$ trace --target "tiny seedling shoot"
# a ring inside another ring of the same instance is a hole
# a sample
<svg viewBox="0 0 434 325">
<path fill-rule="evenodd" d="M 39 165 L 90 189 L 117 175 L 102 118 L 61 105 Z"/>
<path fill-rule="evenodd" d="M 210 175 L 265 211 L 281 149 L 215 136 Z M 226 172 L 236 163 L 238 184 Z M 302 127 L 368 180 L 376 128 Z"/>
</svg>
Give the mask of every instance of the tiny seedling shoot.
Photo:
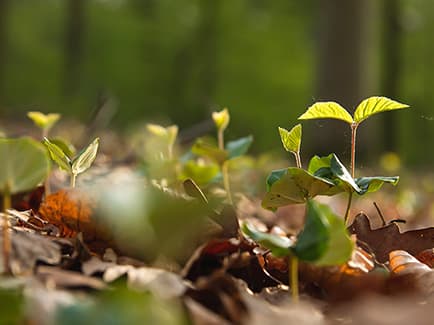
<svg viewBox="0 0 434 325">
<path fill-rule="evenodd" d="M 4 138 L 0 140 L 0 169 L 0 192 L 3 198 L 3 224 L 2 228 L 3 242 L 3 273 L 11 273 L 10 264 L 11 239 L 9 233 L 9 227 L 7 214 L 7 210 L 11 208 L 11 195 L 30 190 L 36 187 L 39 183 L 43 182 L 49 173 L 50 163 L 46 150 L 39 142 L 29 138 L 24 138 L 12 139 Z"/>
<path fill-rule="evenodd" d="M 162 152 L 163 157 L 169 160 L 173 160 L 173 156 L 174 146 L 177 138 L 178 132 L 178 125 L 173 125 L 165 127 L 155 124 L 150 123 L 146 125 L 147 130 L 154 136 L 159 139 L 166 148 L 167 152 L 167 157 Z"/>
<path fill-rule="evenodd" d="M 97 138 L 92 142 L 77 155 L 73 158 L 69 157 L 60 147 L 46 138 L 44 138 L 43 142 L 47 148 L 53 161 L 63 170 L 70 174 L 70 184 L 73 189 L 76 184 L 76 179 L 78 175 L 89 169 L 96 157 L 99 145 L 99 138 Z"/>
<path fill-rule="evenodd" d="M 51 129 L 57 122 L 60 119 L 61 115 L 56 113 L 53 113 L 45 114 L 41 112 L 36 111 L 32 111 L 27 113 L 27 115 L 41 131 L 42 133 L 42 139 L 44 138 L 48 138 L 48 134 Z"/>
</svg>

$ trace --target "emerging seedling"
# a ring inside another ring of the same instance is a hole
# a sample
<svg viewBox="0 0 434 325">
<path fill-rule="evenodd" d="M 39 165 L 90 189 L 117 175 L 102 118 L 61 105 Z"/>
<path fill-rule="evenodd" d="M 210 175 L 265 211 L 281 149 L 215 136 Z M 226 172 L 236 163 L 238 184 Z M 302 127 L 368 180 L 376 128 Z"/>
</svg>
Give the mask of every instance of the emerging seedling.
<svg viewBox="0 0 434 325">
<path fill-rule="evenodd" d="M 295 157 L 297 167 L 302 168 L 300 153 L 301 142 L 302 132 L 302 128 L 301 124 L 298 124 L 289 131 L 285 129 L 280 127 L 278 128 L 281 140 L 284 147 L 286 151 L 293 153 Z"/>
<path fill-rule="evenodd" d="M 178 132 L 178 127 L 177 125 L 173 125 L 166 127 L 161 126 L 156 124 L 147 124 L 146 127 L 148 131 L 160 141 L 161 141 L 164 146 L 166 146 L 167 150 L 167 157 L 169 160 L 173 159 L 173 150 L 176 140 Z"/>
<path fill-rule="evenodd" d="M 7 217 L 7 210 L 11 208 L 11 195 L 17 193 L 33 189 L 47 177 L 50 166 L 50 162 L 45 149 L 40 143 L 32 139 L 28 138 L 10 139 L 5 138 L 0 140 L 0 192 L 3 197 L 3 208 L 4 212 L 3 227 L 3 242 L 4 272 L 11 273 L 9 260 L 11 245 L 9 234 L 9 227 Z"/>
<path fill-rule="evenodd" d="M 60 114 L 54 113 L 45 114 L 41 112 L 36 111 L 32 111 L 27 113 L 27 115 L 34 123 L 37 127 L 41 129 L 42 133 L 42 138 L 48 137 L 48 134 L 50 130 L 60 118 L 61 116 Z"/>
<path fill-rule="evenodd" d="M 350 125 L 351 131 L 351 161 L 350 168 L 352 177 L 355 178 L 355 169 L 356 139 L 357 129 L 361 122 L 362 122 L 371 116 L 375 114 L 387 111 L 408 108 L 409 106 L 390 99 L 385 97 L 379 97 L 375 96 L 363 100 L 357 107 L 353 116 L 344 108 L 336 102 L 319 102 L 309 107 L 307 111 L 299 117 L 300 120 L 329 118 L 342 120 Z"/>
<path fill-rule="evenodd" d="M 44 138 L 43 142 L 47 148 L 53 161 L 62 169 L 70 174 L 71 180 L 70 184 L 73 189 L 76 183 L 76 179 L 77 175 L 82 173 L 88 169 L 92 164 L 96 157 L 97 152 L 99 145 L 99 138 L 97 138 L 84 149 L 76 156 L 73 158 L 69 157 L 60 147 L 52 142 L 46 138 Z"/>
</svg>

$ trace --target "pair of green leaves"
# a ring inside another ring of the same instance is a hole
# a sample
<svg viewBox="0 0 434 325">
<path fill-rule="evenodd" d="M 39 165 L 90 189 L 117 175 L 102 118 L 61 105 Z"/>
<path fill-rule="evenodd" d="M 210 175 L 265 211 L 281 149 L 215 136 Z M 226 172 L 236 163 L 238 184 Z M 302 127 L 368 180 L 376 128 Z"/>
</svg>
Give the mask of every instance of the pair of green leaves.
<svg viewBox="0 0 434 325">
<path fill-rule="evenodd" d="M 50 162 L 45 149 L 39 142 L 29 138 L 22 138 L 14 139 L 2 138 L 0 142 L 0 192 L 5 193 L 7 192 L 12 194 L 29 190 L 35 187 L 45 179 L 49 172 Z"/>
<path fill-rule="evenodd" d="M 373 96 L 362 101 L 357 107 L 353 116 L 344 108 L 336 102 L 319 102 L 309 107 L 307 111 L 299 117 L 300 120 L 324 118 L 330 118 L 342 120 L 351 125 L 357 125 L 369 117 L 375 114 L 387 111 L 408 108 L 409 106 L 390 99 L 386 97 Z"/>
<path fill-rule="evenodd" d="M 79 154 L 72 158 L 68 156 L 62 148 L 53 142 L 52 142 L 46 138 L 44 138 L 43 142 L 47 148 L 49 153 L 51 157 L 61 169 L 75 176 L 87 170 L 91 165 L 96 158 L 97 152 L 99 145 L 99 138 L 97 138 L 79 153 Z"/>
<path fill-rule="evenodd" d="M 279 236 L 272 234 L 259 231 L 252 226 L 246 223 L 242 227 L 242 231 L 249 237 L 272 252 L 272 254 L 278 257 L 282 257 L 290 255 L 294 255 L 299 259 L 303 261 L 312 262 L 318 265 L 337 265 L 345 263 L 351 256 L 354 247 L 354 243 L 349 236 L 343 220 L 337 216 L 325 205 L 317 203 L 312 200 L 307 200 L 307 210 L 305 227 L 298 237 L 295 243 L 288 238 Z"/>
<path fill-rule="evenodd" d="M 221 165 L 226 161 L 240 156 L 245 154 L 248 150 L 253 141 L 253 137 L 251 135 L 232 141 L 227 142 L 224 150 L 220 149 L 215 145 L 209 142 L 202 138 L 200 138 L 196 141 L 191 150 L 193 153 L 199 156 L 205 156 L 211 159 Z"/>
<path fill-rule="evenodd" d="M 390 183 L 395 186 L 399 180 L 399 176 L 389 177 L 378 176 L 372 177 L 364 177 L 353 179 L 348 171 L 335 154 L 330 154 L 329 156 L 323 157 L 314 156 L 311 160 L 307 171 L 303 169 L 294 167 L 272 171 L 267 180 L 267 192 L 262 202 L 262 207 L 273 210 L 279 207 L 291 204 L 306 203 L 309 199 L 319 195 L 334 195 L 343 192 L 355 192 L 360 195 L 379 190 L 384 183 Z"/>
</svg>

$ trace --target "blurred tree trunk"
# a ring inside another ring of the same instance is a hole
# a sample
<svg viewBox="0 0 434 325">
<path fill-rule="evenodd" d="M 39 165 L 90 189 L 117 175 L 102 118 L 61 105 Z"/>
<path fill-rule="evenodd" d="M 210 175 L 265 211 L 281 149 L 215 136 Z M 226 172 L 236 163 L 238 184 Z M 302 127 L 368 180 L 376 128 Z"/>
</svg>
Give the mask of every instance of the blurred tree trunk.
<svg viewBox="0 0 434 325">
<path fill-rule="evenodd" d="M 65 95 L 73 95 L 77 90 L 79 85 L 80 71 L 80 67 L 83 51 L 83 39 L 85 19 L 85 0 L 68 0 L 67 4 L 66 21 L 65 53 Z"/>
<path fill-rule="evenodd" d="M 381 95 L 383 95 L 398 100 L 399 90 L 399 83 L 401 75 L 401 59 L 400 55 L 402 47 L 402 30 L 400 25 L 401 7 L 401 2 L 398 0 L 383 0 L 381 11 L 381 21 L 383 22 L 382 37 L 381 41 L 382 47 Z M 397 151 L 397 146 L 396 142 L 398 131 L 397 118 L 397 114 L 387 114 L 382 116 L 384 147 L 385 151 Z"/>
<path fill-rule="evenodd" d="M 368 26 L 370 10 L 369 0 L 328 0 L 318 2 L 318 37 L 316 91 L 315 101 L 336 101 L 351 112 L 366 94 L 367 62 L 366 58 L 368 43 Z M 342 133 L 348 131 L 348 126 L 344 126 L 340 121 L 328 121 L 323 124 L 325 129 L 321 130 L 321 133 L 325 132 L 326 136 L 322 137 L 315 137 L 316 149 L 320 152 L 331 143 L 335 151 L 337 144 L 342 144 L 346 146 L 338 149 L 339 155 L 341 150 L 348 153 L 348 143 L 343 144 Z"/>
<path fill-rule="evenodd" d="M 213 98 L 217 82 L 217 50 L 218 26 L 220 1 L 199 0 L 200 18 L 190 40 L 183 45 L 175 56 L 170 91 L 170 107 L 178 107 L 173 118 L 177 121 L 187 122 L 191 118 L 187 117 L 194 115 L 204 117 L 208 117 L 208 109 L 214 105 Z"/>
<path fill-rule="evenodd" d="M 7 58 L 7 42 L 8 44 L 7 37 L 7 18 L 9 10 L 9 0 L 0 0 L 0 113 L 2 113 L 2 106 L 4 91 L 4 82 L 6 78 L 5 74 L 5 70 Z"/>
</svg>

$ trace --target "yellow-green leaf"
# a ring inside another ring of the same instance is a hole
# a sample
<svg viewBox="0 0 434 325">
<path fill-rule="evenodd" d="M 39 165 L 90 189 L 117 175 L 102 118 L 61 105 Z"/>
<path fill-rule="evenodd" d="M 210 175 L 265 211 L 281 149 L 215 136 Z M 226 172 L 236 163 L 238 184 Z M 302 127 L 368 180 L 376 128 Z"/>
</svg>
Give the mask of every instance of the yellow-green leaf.
<svg viewBox="0 0 434 325">
<path fill-rule="evenodd" d="M 307 111 L 298 118 L 299 120 L 314 119 L 329 118 L 342 120 L 350 124 L 354 123 L 353 119 L 346 109 L 342 107 L 342 106 L 335 102 L 318 102 L 313 105 L 309 107 Z"/>
<path fill-rule="evenodd" d="M 42 129 L 47 130 L 51 129 L 54 124 L 60 119 L 61 115 L 56 113 L 53 113 L 45 114 L 41 112 L 36 111 L 32 111 L 27 113 L 27 115 L 38 127 Z"/>
<path fill-rule="evenodd" d="M 386 97 L 381 97 L 375 96 L 366 99 L 361 102 L 356 109 L 354 115 L 354 120 L 356 123 L 360 123 L 364 120 L 372 115 L 382 112 L 387 111 L 400 109 L 409 108 L 409 106 L 390 99 Z"/>
<path fill-rule="evenodd" d="M 302 128 L 301 124 L 298 124 L 295 126 L 289 131 L 285 129 L 280 127 L 278 128 L 281 140 L 285 150 L 291 152 L 296 153 L 300 151 L 301 141 L 302 132 Z"/>
<path fill-rule="evenodd" d="M 97 154 L 97 152 L 99 145 L 99 138 L 97 138 L 90 144 L 75 158 L 74 159 L 72 163 L 72 174 L 77 175 L 83 172 L 89 168 L 95 159 Z"/>
<path fill-rule="evenodd" d="M 213 112 L 212 114 L 212 118 L 218 130 L 225 130 L 227 127 L 230 121 L 230 116 L 227 108 L 224 108 L 224 109 L 218 112 Z"/>
<path fill-rule="evenodd" d="M 71 171 L 71 160 L 61 148 L 47 139 L 48 138 L 44 138 L 43 143 L 47 148 L 51 158 L 60 168 L 70 173 Z"/>
</svg>

